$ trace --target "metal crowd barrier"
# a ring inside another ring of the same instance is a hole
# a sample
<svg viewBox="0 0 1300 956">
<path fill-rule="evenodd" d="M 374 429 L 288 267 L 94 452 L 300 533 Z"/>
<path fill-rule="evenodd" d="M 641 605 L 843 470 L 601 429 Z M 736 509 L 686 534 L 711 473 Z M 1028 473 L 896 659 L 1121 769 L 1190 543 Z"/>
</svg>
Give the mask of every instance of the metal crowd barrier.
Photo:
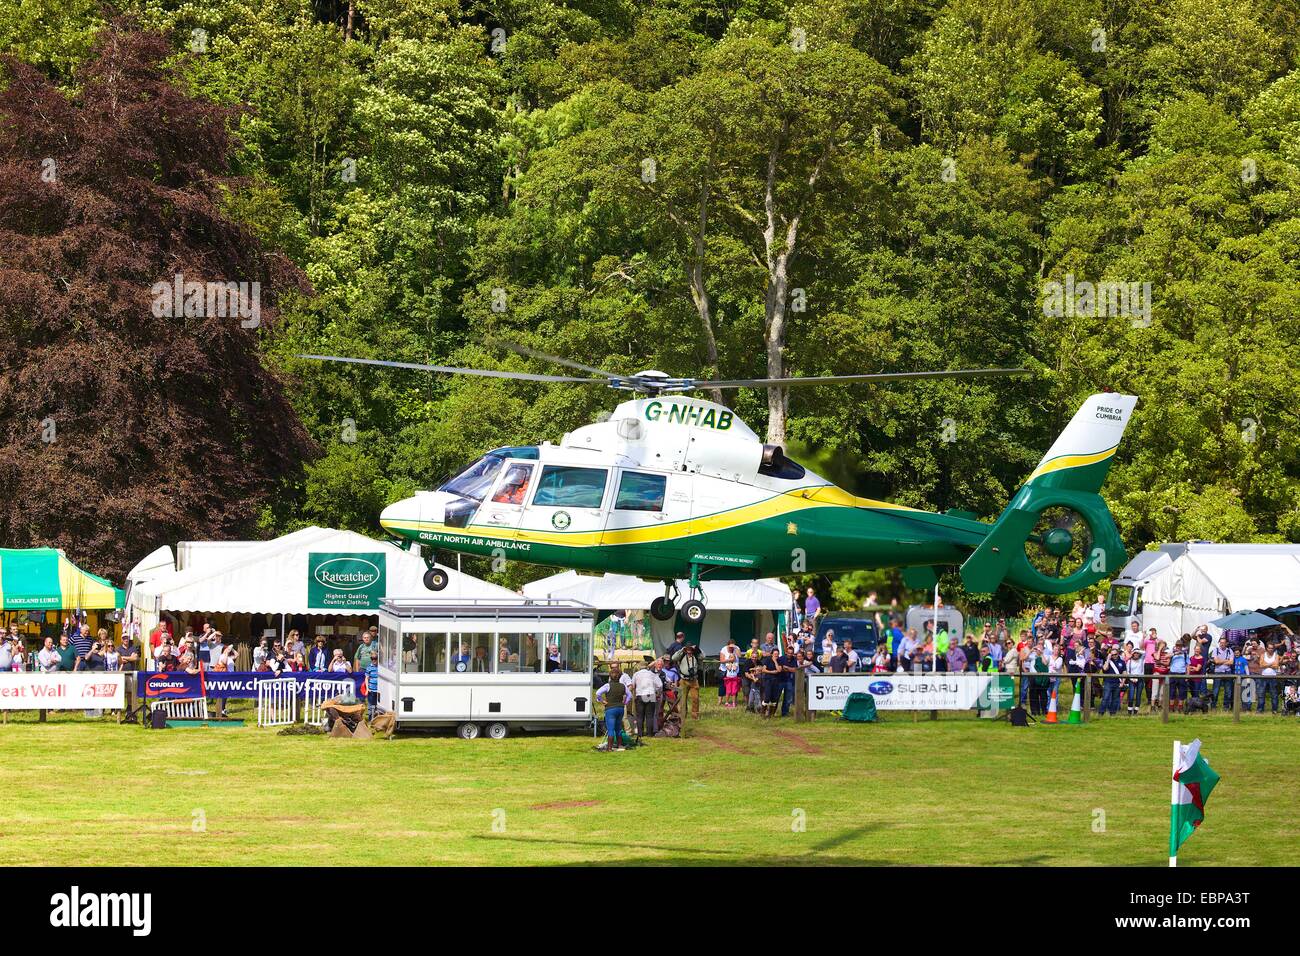
<svg viewBox="0 0 1300 956">
<path fill-rule="evenodd" d="M 257 723 L 259 727 L 292 725 L 296 721 L 298 696 L 298 682 L 293 678 L 277 678 L 257 682 Z"/>
<path fill-rule="evenodd" d="M 308 679 L 304 683 L 302 722 L 309 725 L 320 725 L 324 719 L 323 702 L 339 697 L 355 695 L 355 683 L 349 680 Z"/>
</svg>

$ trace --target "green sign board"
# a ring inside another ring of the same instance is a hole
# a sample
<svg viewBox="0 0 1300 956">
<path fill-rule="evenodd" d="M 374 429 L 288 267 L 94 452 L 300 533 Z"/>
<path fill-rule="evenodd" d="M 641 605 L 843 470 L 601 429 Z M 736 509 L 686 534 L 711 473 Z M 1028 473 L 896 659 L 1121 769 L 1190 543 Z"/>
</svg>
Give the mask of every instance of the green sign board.
<svg viewBox="0 0 1300 956">
<path fill-rule="evenodd" d="M 368 611 L 377 609 L 386 592 L 386 555 L 382 553 L 314 553 L 309 553 L 308 605 L 314 609 L 345 612 L 354 611 Z"/>
</svg>

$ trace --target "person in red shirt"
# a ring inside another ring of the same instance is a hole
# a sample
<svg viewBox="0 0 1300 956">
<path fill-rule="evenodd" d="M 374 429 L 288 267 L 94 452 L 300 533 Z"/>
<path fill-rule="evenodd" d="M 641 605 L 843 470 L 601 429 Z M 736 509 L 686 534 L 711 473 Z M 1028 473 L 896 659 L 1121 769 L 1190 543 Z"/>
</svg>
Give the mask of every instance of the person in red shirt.
<svg viewBox="0 0 1300 956">
<path fill-rule="evenodd" d="M 170 630 L 165 621 L 161 621 L 150 633 L 149 641 L 151 650 L 156 651 L 161 644 L 170 637 Z"/>
</svg>

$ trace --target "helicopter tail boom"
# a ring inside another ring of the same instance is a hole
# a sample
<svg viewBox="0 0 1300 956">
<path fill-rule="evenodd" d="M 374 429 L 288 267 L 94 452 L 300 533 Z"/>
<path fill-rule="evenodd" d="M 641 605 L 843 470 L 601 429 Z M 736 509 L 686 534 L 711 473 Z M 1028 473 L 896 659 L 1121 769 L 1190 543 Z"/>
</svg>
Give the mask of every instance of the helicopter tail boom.
<svg viewBox="0 0 1300 956">
<path fill-rule="evenodd" d="M 1099 493 L 1137 400 L 1135 396 L 1101 393 L 1089 396 L 1008 505 L 981 544 L 959 569 L 964 585 L 973 592 L 988 593 L 1004 582 L 1044 594 L 1067 594 L 1083 589 L 1121 568 L 1127 556 L 1114 520 Z"/>
</svg>

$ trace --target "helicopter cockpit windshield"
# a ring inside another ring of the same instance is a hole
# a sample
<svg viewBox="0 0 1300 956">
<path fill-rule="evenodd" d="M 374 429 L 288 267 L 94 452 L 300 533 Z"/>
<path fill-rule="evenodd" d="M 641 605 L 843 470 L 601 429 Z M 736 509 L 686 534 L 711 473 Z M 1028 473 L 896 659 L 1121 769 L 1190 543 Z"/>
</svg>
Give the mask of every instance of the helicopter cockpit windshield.
<svg viewBox="0 0 1300 956">
<path fill-rule="evenodd" d="M 489 452 L 463 469 L 437 489 L 477 503 L 482 502 L 494 484 L 503 462 L 509 459 L 520 459 L 535 460 L 539 457 L 537 446 L 520 446 L 500 448 Z"/>
</svg>

